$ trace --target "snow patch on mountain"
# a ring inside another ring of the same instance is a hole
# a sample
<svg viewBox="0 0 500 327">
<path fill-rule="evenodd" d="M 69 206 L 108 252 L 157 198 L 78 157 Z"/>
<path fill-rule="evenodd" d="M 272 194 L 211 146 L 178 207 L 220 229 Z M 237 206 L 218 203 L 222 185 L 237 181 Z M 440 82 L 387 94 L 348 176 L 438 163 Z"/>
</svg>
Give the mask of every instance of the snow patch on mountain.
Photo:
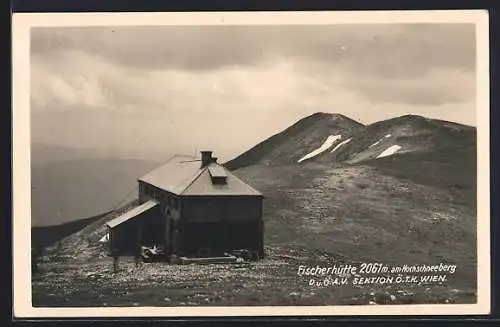
<svg viewBox="0 0 500 327">
<path fill-rule="evenodd" d="M 369 146 L 369 148 L 371 148 L 376 145 L 380 143 L 381 141 L 382 140 L 378 140 L 378 141 Z"/>
<path fill-rule="evenodd" d="M 391 134 L 388 134 L 386 135 L 382 138 L 378 140 L 378 141 L 369 146 L 369 148 L 373 148 L 372 147 L 378 144 L 382 141 L 383 141 L 384 138 L 388 138 L 392 136 Z"/>
<path fill-rule="evenodd" d="M 399 151 L 402 147 L 399 145 L 392 145 L 376 157 L 379 158 L 380 158 L 392 155 Z"/>
<path fill-rule="evenodd" d="M 347 143 L 351 141 L 352 138 L 348 138 L 350 139 L 345 140 L 334 147 L 333 151 L 332 149 L 331 152 L 329 153 L 331 153 L 335 152 L 338 148 Z"/>
<path fill-rule="evenodd" d="M 332 147 L 335 142 L 339 140 L 343 136 L 339 135 L 330 135 L 322 145 L 318 148 L 298 160 L 298 164 L 299 163 L 303 161 L 314 157 L 318 155 Z"/>
</svg>

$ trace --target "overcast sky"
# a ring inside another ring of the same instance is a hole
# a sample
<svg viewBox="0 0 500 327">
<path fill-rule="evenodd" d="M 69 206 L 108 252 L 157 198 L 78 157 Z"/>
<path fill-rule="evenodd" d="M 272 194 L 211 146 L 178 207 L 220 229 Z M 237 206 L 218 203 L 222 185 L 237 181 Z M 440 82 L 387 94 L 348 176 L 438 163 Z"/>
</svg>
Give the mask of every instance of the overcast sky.
<svg viewBox="0 0 500 327">
<path fill-rule="evenodd" d="M 36 142 L 82 148 L 105 148 L 128 151 L 144 157 L 159 159 L 165 153 L 181 152 L 192 153 L 197 148 L 212 148 L 222 160 L 229 159 L 305 116 L 318 111 L 340 113 L 366 124 L 409 113 L 475 125 L 475 30 L 472 24 L 387 25 L 287 26 L 208 26 L 33 28 L 31 42 L 31 83 L 32 139 Z"/>
</svg>

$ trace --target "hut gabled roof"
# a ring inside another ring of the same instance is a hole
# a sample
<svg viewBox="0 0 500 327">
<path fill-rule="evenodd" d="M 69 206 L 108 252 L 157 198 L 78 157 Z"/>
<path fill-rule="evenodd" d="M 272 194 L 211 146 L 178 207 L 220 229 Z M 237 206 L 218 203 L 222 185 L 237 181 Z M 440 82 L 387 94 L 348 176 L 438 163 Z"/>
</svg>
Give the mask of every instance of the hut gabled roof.
<svg viewBox="0 0 500 327">
<path fill-rule="evenodd" d="M 202 166 L 201 160 L 193 156 L 183 155 L 174 155 L 165 163 L 141 177 L 138 180 L 154 186 L 176 195 L 197 196 L 262 196 L 261 193 L 240 179 L 222 165 L 214 161 Z M 224 177 L 224 183 L 215 182 L 213 177 Z"/>
</svg>

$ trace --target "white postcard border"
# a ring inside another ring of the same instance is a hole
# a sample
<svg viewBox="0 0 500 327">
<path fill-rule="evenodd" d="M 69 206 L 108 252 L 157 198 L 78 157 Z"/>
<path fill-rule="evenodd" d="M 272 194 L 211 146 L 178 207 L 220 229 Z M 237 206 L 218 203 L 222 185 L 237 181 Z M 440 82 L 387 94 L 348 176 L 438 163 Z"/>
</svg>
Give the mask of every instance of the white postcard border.
<svg viewBox="0 0 500 327">
<path fill-rule="evenodd" d="M 127 317 L 246 316 L 273 316 L 374 315 L 443 315 L 488 314 L 490 310 L 490 229 L 489 122 L 489 51 L 488 12 L 483 10 L 444 10 L 440 11 L 382 11 L 336 12 L 188 12 L 168 13 L 16 13 L 12 15 L 13 101 L 12 116 L 13 144 L 13 224 L 13 313 L 16 318 L 45 317 Z M 388 24 L 401 23 L 476 23 L 477 71 L 477 182 L 478 198 L 477 241 L 478 261 L 477 288 L 478 302 L 473 304 L 391 305 L 347 306 L 299 306 L 233 307 L 187 307 L 59 308 L 33 308 L 31 301 L 31 289 L 30 234 L 31 228 L 30 133 L 30 62 L 29 58 L 30 28 L 46 26 L 70 26 L 181 25 L 290 25 L 365 24 L 370 23 Z"/>
</svg>

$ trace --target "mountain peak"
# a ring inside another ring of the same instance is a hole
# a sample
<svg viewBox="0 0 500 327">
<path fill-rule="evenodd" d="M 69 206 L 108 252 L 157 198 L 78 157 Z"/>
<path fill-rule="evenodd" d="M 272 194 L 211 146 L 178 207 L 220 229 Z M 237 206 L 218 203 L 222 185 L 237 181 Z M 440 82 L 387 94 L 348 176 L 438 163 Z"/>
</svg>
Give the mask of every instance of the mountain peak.
<svg viewBox="0 0 500 327">
<path fill-rule="evenodd" d="M 304 152 L 311 147 L 318 147 L 323 143 L 328 136 L 345 136 L 352 133 L 356 130 L 364 125 L 345 116 L 337 113 L 316 112 L 301 119 L 288 128 L 258 144 L 251 149 L 230 161 L 225 163 L 225 166 L 230 169 L 236 169 L 251 165 L 258 163 L 269 164 L 280 164 L 295 163 L 300 158 L 304 156 Z"/>
<path fill-rule="evenodd" d="M 312 114 L 301 119 L 299 122 L 308 121 L 319 121 L 340 122 L 346 122 L 346 123 L 355 125 L 359 126 L 363 126 L 364 125 L 342 114 L 338 113 L 332 113 L 319 111 Z"/>
<path fill-rule="evenodd" d="M 314 113 L 307 117 L 315 117 L 332 118 L 336 118 L 351 119 L 340 113 L 332 113 L 319 111 Z"/>
<path fill-rule="evenodd" d="M 399 117 L 400 120 L 423 120 L 427 121 L 431 119 L 428 118 L 420 115 L 411 114 L 407 114 Z"/>
<path fill-rule="evenodd" d="M 445 128 L 459 130 L 473 130 L 475 127 L 454 122 L 438 119 L 412 114 L 408 114 L 378 122 L 373 124 L 385 123 L 383 122 L 402 123 L 416 124 L 421 127 L 424 123 L 427 126 L 431 126 L 435 128 Z"/>
<path fill-rule="evenodd" d="M 315 117 L 324 116 L 328 116 L 332 114 L 324 112 L 323 112 L 319 111 L 321 112 L 316 112 L 310 115 L 309 117 L 312 117 L 317 116 Z"/>
</svg>

